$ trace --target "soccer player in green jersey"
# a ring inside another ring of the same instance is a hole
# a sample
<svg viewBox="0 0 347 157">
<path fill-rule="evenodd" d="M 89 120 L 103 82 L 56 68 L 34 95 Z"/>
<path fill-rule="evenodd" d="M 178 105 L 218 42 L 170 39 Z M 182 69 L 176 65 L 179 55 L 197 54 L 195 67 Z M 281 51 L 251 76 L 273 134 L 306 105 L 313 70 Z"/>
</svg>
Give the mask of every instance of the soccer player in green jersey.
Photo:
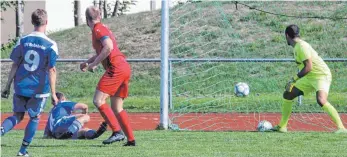
<svg viewBox="0 0 347 157">
<path fill-rule="evenodd" d="M 317 103 L 321 106 L 324 111 L 327 112 L 333 121 L 337 125 L 337 129 L 336 133 L 347 133 L 347 128 L 346 130 L 344 126 L 337 111 L 327 100 L 330 86 L 332 80 L 332 76 L 330 70 L 327 65 L 323 60 L 311 46 L 306 42 L 300 38 L 299 31 L 299 27 L 296 25 L 290 25 L 285 29 L 286 40 L 290 46 L 294 47 L 294 56 L 300 72 L 296 75 L 288 82 L 286 86 L 286 90 L 283 95 L 282 114 L 281 120 L 279 124 L 273 128 L 274 131 L 287 132 L 287 126 L 292 110 L 293 99 L 300 95 L 304 95 L 305 96 L 311 92 L 315 92 L 316 94 Z"/>
</svg>

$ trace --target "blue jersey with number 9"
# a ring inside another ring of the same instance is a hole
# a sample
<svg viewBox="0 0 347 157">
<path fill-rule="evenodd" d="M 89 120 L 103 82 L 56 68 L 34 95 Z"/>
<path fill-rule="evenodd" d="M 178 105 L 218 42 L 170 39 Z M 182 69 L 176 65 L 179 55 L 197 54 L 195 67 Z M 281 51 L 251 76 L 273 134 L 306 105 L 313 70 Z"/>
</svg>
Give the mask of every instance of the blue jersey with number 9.
<svg viewBox="0 0 347 157">
<path fill-rule="evenodd" d="M 58 51 L 57 44 L 52 40 L 47 37 L 44 33 L 36 32 L 32 32 L 32 33 L 21 38 L 17 43 L 10 56 L 11 60 L 18 65 L 14 80 L 14 84 L 15 94 L 28 97 L 34 97 L 38 98 L 43 97 L 48 97 L 50 92 L 49 79 L 49 69 L 54 67 L 56 63 L 56 59 L 58 58 Z"/>
</svg>

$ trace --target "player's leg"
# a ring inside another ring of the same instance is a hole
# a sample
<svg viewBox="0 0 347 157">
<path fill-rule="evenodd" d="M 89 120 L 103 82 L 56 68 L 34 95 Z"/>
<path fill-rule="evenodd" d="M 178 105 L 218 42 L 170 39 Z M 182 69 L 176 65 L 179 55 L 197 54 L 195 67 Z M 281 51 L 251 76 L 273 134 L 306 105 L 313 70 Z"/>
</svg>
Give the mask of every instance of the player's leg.
<svg viewBox="0 0 347 157">
<path fill-rule="evenodd" d="M 282 114 L 281 119 L 279 125 L 276 126 L 272 129 L 275 131 L 283 132 L 287 132 L 287 126 L 289 119 L 291 115 L 292 110 L 293 100 L 294 99 L 299 96 L 302 95 L 306 94 L 314 90 L 314 89 L 310 83 L 309 79 L 308 81 L 305 77 L 300 79 L 295 82 L 294 86 L 291 91 L 285 91 L 283 95 L 282 110 L 281 108 Z"/>
<path fill-rule="evenodd" d="M 19 154 L 27 154 L 27 152 L 26 150 L 32 141 L 36 132 L 39 122 L 40 114 L 43 109 L 44 109 L 46 103 L 46 99 L 48 98 L 30 98 L 27 103 L 26 105 L 28 112 L 28 114 L 30 118 L 25 130 L 25 134 L 23 140 L 22 145 L 19 151 Z"/>
<path fill-rule="evenodd" d="M 77 138 L 80 139 L 93 139 L 97 138 L 103 134 L 107 129 L 107 123 L 105 122 L 103 122 L 98 130 L 96 131 L 92 129 L 87 128 L 81 129 L 78 131 Z"/>
<path fill-rule="evenodd" d="M 6 118 L 1 125 L 1 136 L 2 136 L 8 132 L 14 127 L 22 121 L 24 117 L 25 113 L 26 112 L 15 112 L 14 111 L 13 116 L 11 116 Z"/>
<path fill-rule="evenodd" d="M 283 94 L 283 99 L 281 111 L 282 112 L 281 119 L 279 124 L 273 128 L 274 131 L 285 132 L 287 132 L 287 126 L 289 119 L 291 115 L 292 110 L 293 100 L 294 99 L 299 96 L 304 94 L 303 93 L 301 90 L 294 86 L 291 91 L 285 91 Z"/>
<path fill-rule="evenodd" d="M 76 134 L 78 134 L 79 130 L 81 130 L 85 123 L 86 123 L 90 121 L 90 116 L 86 114 L 76 114 L 78 115 L 74 115 L 76 119 L 74 120 L 68 128 L 67 130 L 67 134 L 71 134 L 72 136 Z"/>
<path fill-rule="evenodd" d="M 127 97 L 128 95 L 128 80 L 126 80 L 120 87 L 115 96 L 112 96 L 111 99 L 112 108 L 118 120 L 121 125 L 122 129 L 127 137 L 128 142 L 123 146 L 135 146 L 135 139 L 132 128 L 131 128 L 127 112 L 123 109 L 123 99 Z"/>
<path fill-rule="evenodd" d="M 13 116 L 11 116 L 6 118 L 1 125 L 1 136 L 2 136 L 11 130 L 12 130 L 12 128 L 23 120 L 25 113 L 26 110 L 25 107 L 26 104 L 29 99 L 29 98 L 24 97 L 14 94 L 13 97 Z"/>
<path fill-rule="evenodd" d="M 317 90 L 316 95 L 317 103 L 321 106 L 324 111 L 328 113 L 331 118 L 336 125 L 338 129 L 337 133 L 347 133 L 347 131 L 344 126 L 339 115 L 337 111 L 328 101 L 328 96 L 330 85 L 330 81 L 322 80 L 318 80 L 317 83 L 313 83 Z"/>
<path fill-rule="evenodd" d="M 113 132 L 112 135 L 106 140 L 102 142 L 105 144 L 109 144 L 114 142 L 123 140 L 124 138 L 125 137 L 121 134 L 120 133 L 121 129 L 117 120 L 111 108 L 106 102 L 106 100 L 109 96 L 109 94 L 107 94 L 99 90 L 96 90 L 93 101 L 95 106 L 97 107 L 100 113 L 104 119 L 110 127 L 111 128 Z"/>
<path fill-rule="evenodd" d="M 85 138 L 90 139 L 94 139 L 100 137 L 103 133 L 107 131 L 107 124 L 106 122 L 102 122 L 99 127 L 96 131 L 92 130 L 94 131 L 90 131 L 93 129 L 87 130 L 89 131 L 85 133 Z M 93 134 L 92 136 L 92 132 L 96 132 Z"/>
</svg>

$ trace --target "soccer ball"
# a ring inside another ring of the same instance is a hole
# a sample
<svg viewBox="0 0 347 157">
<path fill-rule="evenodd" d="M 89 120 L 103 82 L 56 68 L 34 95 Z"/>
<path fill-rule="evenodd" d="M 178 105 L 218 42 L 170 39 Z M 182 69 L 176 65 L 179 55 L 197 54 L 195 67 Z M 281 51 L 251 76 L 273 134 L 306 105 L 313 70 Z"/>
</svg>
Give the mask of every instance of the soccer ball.
<svg viewBox="0 0 347 157">
<path fill-rule="evenodd" d="M 248 95 L 250 91 L 249 87 L 246 83 L 240 82 L 236 84 L 234 88 L 234 91 L 235 95 L 239 97 L 246 96 Z"/>
<path fill-rule="evenodd" d="M 269 121 L 263 120 L 264 121 L 260 121 L 257 127 L 257 130 L 260 132 L 271 131 L 269 130 L 273 128 L 271 123 Z"/>
</svg>

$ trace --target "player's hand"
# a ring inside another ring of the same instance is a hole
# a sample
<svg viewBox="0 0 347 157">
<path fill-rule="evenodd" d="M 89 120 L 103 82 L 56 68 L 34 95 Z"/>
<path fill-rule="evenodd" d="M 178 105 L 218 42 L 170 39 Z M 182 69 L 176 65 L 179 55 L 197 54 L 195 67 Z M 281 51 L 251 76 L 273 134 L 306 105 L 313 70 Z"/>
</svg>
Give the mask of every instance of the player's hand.
<svg viewBox="0 0 347 157">
<path fill-rule="evenodd" d="M 52 105 L 55 105 L 53 106 L 57 105 L 58 101 L 59 101 L 56 95 L 54 94 L 52 94 Z"/>
<path fill-rule="evenodd" d="M 84 72 L 86 72 L 88 65 L 88 63 L 86 62 L 84 62 L 80 64 L 80 70 Z"/>
<path fill-rule="evenodd" d="M 291 92 L 293 87 L 294 87 L 295 82 L 297 81 L 298 77 L 294 77 L 290 79 L 286 85 L 285 88 L 287 92 Z"/>
<path fill-rule="evenodd" d="M 6 98 L 7 99 L 9 97 L 10 93 L 10 88 L 5 88 L 1 93 L 1 98 Z"/>
<path fill-rule="evenodd" d="M 87 68 L 87 69 L 89 72 L 93 72 L 94 74 L 94 72 L 97 67 L 97 66 L 93 64 L 89 64 Z"/>
</svg>

